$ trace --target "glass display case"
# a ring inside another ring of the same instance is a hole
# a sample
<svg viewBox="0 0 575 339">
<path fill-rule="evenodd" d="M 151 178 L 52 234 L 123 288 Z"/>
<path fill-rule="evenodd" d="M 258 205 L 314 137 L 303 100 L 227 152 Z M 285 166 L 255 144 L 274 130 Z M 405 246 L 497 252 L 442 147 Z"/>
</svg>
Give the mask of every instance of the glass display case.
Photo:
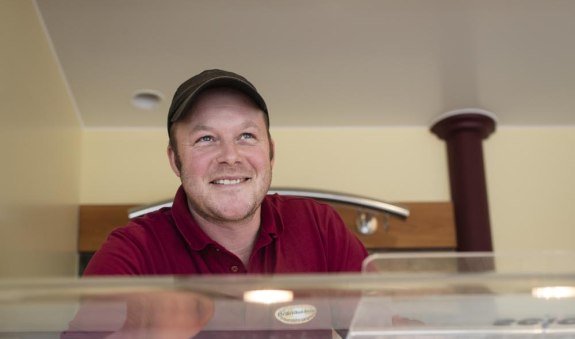
<svg viewBox="0 0 575 339">
<path fill-rule="evenodd" d="M 575 253 L 493 255 L 486 253 L 452 254 L 430 254 L 400 254 L 372 255 L 365 261 L 363 273 L 259 276 L 185 276 L 122 278 L 4 280 L 0 282 L 0 338 L 182 338 L 340 338 L 531 338 L 575 338 Z"/>
</svg>

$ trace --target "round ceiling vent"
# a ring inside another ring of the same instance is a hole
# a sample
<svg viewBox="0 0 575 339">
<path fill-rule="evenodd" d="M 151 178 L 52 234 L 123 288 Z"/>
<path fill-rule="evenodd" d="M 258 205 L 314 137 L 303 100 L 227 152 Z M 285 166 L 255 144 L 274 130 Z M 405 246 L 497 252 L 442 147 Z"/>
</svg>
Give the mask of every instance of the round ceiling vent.
<svg viewBox="0 0 575 339">
<path fill-rule="evenodd" d="M 154 90 L 145 89 L 136 91 L 132 97 L 132 105 L 139 109 L 148 110 L 153 110 L 157 108 L 162 100 L 163 100 L 163 96 L 161 92 Z"/>
</svg>

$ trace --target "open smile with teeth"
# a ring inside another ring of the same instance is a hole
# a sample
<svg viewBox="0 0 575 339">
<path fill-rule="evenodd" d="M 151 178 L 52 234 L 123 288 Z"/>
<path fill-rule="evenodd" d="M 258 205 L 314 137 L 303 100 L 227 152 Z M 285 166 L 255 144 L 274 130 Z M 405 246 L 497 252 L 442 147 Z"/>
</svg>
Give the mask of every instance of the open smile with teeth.
<svg viewBox="0 0 575 339">
<path fill-rule="evenodd" d="M 236 185 L 245 182 L 249 180 L 249 178 L 238 178 L 234 179 L 221 179 L 215 180 L 211 182 L 212 184 L 221 185 Z"/>
</svg>

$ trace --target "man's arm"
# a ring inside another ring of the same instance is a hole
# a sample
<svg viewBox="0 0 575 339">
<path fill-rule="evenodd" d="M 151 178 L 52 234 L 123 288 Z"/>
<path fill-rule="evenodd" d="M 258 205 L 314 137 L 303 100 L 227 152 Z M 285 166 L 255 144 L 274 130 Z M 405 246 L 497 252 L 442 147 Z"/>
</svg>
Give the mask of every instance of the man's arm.
<svg viewBox="0 0 575 339">
<path fill-rule="evenodd" d="M 145 251 L 139 243 L 134 235 L 128 232 L 128 226 L 125 228 L 120 228 L 113 231 L 99 249 L 93 256 L 87 266 L 83 274 L 84 276 L 107 275 L 142 275 L 147 273 L 143 271 L 144 261 L 146 256 Z"/>
</svg>

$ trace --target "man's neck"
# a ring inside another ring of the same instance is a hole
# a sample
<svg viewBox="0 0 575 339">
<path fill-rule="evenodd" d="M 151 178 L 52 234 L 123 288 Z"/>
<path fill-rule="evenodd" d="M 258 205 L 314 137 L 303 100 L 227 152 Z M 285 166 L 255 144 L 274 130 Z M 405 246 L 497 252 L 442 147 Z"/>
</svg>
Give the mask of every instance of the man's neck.
<svg viewBox="0 0 575 339">
<path fill-rule="evenodd" d="M 223 223 L 210 221 L 197 214 L 190 209 L 193 216 L 201 229 L 212 239 L 237 256 L 247 268 L 254 243 L 260 228 L 261 217 L 259 209 L 250 219 L 237 222 L 229 222 Z"/>
</svg>

